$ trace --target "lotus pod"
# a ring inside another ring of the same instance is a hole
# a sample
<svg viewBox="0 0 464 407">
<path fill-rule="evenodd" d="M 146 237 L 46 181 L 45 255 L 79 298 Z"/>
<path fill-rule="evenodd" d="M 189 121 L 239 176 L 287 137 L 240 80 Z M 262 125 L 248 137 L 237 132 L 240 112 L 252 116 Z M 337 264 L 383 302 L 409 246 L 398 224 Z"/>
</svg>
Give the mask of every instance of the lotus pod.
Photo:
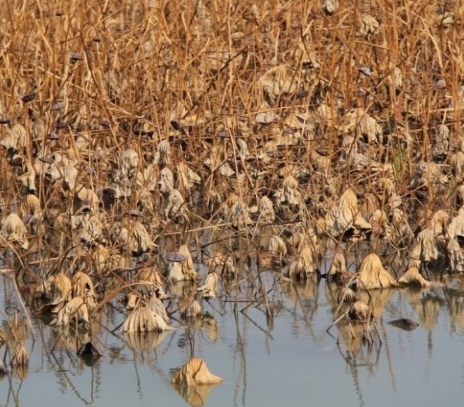
<svg viewBox="0 0 464 407">
<path fill-rule="evenodd" d="M 159 332 L 169 330 L 173 330 L 174 328 L 170 326 L 165 322 L 161 316 L 153 312 L 150 308 L 146 307 L 140 307 L 129 314 L 123 324 L 121 328 L 121 332 Z"/>
<path fill-rule="evenodd" d="M 88 308 L 85 302 L 83 297 L 79 296 L 69 301 L 58 313 L 54 320 L 49 324 L 57 326 L 64 327 L 69 325 L 73 321 L 89 323 L 89 315 Z"/>
<path fill-rule="evenodd" d="M 213 272 L 207 274 L 204 284 L 198 287 L 197 291 L 202 297 L 207 298 L 216 298 L 216 293 L 219 277 L 217 273 Z"/>
<path fill-rule="evenodd" d="M 285 243 L 282 238 L 276 235 L 272 235 L 270 238 L 269 243 L 268 250 L 273 253 L 282 257 L 285 257 L 287 254 L 287 248 Z"/>
<path fill-rule="evenodd" d="M 400 285 L 408 285 L 412 284 L 419 285 L 424 288 L 426 287 L 430 287 L 431 283 L 422 277 L 422 276 L 419 271 L 416 267 L 411 267 L 403 274 L 399 280 Z"/>
<path fill-rule="evenodd" d="M 4 218 L 1 225 L 1 229 L 0 233 L 5 242 L 14 243 L 18 244 L 20 248 L 26 249 L 28 248 L 27 231 L 26 227 L 19 216 L 15 213 L 12 213 L 5 218 Z"/>
<path fill-rule="evenodd" d="M 12 354 L 10 362 L 11 366 L 23 366 L 28 365 L 29 359 L 27 350 L 25 346 L 20 343 L 17 343 Z"/>
<path fill-rule="evenodd" d="M 388 271 L 383 268 L 381 261 L 378 255 L 373 252 L 365 257 L 360 267 L 358 274 L 358 288 L 367 290 L 381 288 L 397 287 L 398 284 Z"/>
<path fill-rule="evenodd" d="M 203 360 L 199 358 L 193 357 L 180 369 L 176 372 L 171 382 L 171 383 L 180 385 L 185 386 L 193 386 L 203 384 L 215 384 L 219 383 L 223 381 L 223 379 L 219 377 L 212 374 L 209 370 L 206 364 Z"/>
<path fill-rule="evenodd" d="M 350 308 L 348 312 L 348 315 L 351 320 L 357 321 L 366 322 L 372 317 L 372 313 L 369 306 L 364 303 L 364 302 L 359 300 L 354 303 Z"/>
</svg>

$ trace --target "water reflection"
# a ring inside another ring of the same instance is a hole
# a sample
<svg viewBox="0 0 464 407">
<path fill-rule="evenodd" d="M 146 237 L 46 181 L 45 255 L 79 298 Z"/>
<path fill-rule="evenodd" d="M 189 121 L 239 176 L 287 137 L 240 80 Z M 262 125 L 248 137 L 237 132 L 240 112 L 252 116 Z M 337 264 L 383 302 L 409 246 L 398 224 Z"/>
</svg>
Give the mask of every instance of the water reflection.
<svg viewBox="0 0 464 407">
<path fill-rule="evenodd" d="M 366 405 L 369 395 L 366 377 L 375 378 L 387 372 L 392 389 L 399 389 L 404 376 L 398 365 L 407 350 L 413 334 L 415 346 L 420 344 L 422 332 L 426 333 L 422 344 L 428 351 L 427 377 L 433 374 L 432 354 L 440 355 L 442 341 L 451 335 L 464 332 L 464 292 L 461 280 L 450 281 L 445 285 L 437 283 L 429 289 L 408 288 L 359 291 L 355 297 L 369 306 L 370 315 L 367 321 L 353 321 L 348 317 L 349 303 L 340 304 L 343 287 L 314 275 L 302 283 L 278 278 L 275 271 L 261 272 L 260 289 L 247 283 L 242 286 L 241 296 L 233 297 L 222 294 L 215 299 L 200 300 L 201 313 L 188 317 L 179 315 L 182 304 L 196 298 L 192 283 L 179 282 L 168 287 L 166 305 L 176 330 L 171 332 L 121 332 L 117 329 L 126 313 L 116 304 L 106 306 L 89 324 L 60 328 L 43 325 L 52 318 L 44 313 L 39 320 L 32 315 L 33 329 L 28 326 L 28 320 L 13 314 L 1 324 L 5 352 L 12 353 L 18 344 L 25 344 L 30 360 L 29 364 L 7 367 L 0 384 L 10 394 L 0 402 L 17 406 L 25 396 L 21 391 L 23 383 L 32 380 L 44 380 L 50 384 L 49 376 L 67 400 L 78 400 L 84 404 L 104 403 L 110 395 L 103 385 L 111 374 L 108 368 L 121 369 L 129 387 L 143 400 L 153 393 L 173 394 L 192 406 L 203 406 L 227 397 L 235 405 L 253 404 L 259 397 L 256 385 L 273 374 L 267 359 L 277 361 L 285 373 L 279 381 L 292 388 L 291 370 L 305 372 L 307 365 L 298 354 L 309 350 L 317 355 L 327 351 L 327 361 L 317 359 L 316 366 L 327 362 L 334 369 L 349 375 L 352 389 L 360 406 Z M 203 357 L 230 385 L 170 385 L 174 367 L 194 356 Z M 413 332 L 404 331 L 387 323 L 404 316 L 419 322 L 419 328 Z M 82 357 L 78 352 L 90 344 L 95 347 L 102 356 Z M 18 305 L 13 295 L 5 299 L 12 311 Z M 154 388 L 143 384 L 149 376 Z M 338 319 L 337 323 L 326 333 L 330 323 Z"/>
</svg>

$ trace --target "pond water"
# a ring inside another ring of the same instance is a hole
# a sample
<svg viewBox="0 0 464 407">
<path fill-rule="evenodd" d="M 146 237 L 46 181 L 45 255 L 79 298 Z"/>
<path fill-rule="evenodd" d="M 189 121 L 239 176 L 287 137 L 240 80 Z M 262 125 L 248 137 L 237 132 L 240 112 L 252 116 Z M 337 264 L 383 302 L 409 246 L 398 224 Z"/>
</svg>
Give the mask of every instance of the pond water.
<svg viewBox="0 0 464 407">
<path fill-rule="evenodd" d="M 116 329 L 127 312 L 116 302 L 105 307 L 97 324 L 92 341 L 102 354 L 97 360 L 87 361 L 76 355 L 76 334 L 48 326 L 31 314 L 33 328 L 27 343 L 30 359 L 28 369 L 9 369 L 0 380 L 0 406 L 20 406 L 45 405 L 49 407 L 68 405 L 114 406 L 118 405 L 217 406 L 295 406 L 312 405 L 332 406 L 342 404 L 348 406 L 434 405 L 461 406 L 464 395 L 464 293 L 459 280 L 425 290 L 398 289 L 373 292 L 371 300 L 377 330 L 370 341 L 363 342 L 359 334 L 363 328 L 348 325 L 343 321 L 326 332 L 334 317 L 334 290 L 323 279 L 302 284 L 278 283 L 274 291 L 274 318 L 267 318 L 262 306 L 220 298 L 203 302 L 203 310 L 210 315 L 200 323 L 186 327 L 178 321 L 171 323 L 179 329 L 161 334 L 127 336 Z M 224 378 L 224 382 L 214 386 L 200 386 L 189 391 L 177 390 L 170 383 L 173 372 L 187 361 L 192 353 L 206 362 L 211 372 Z M 10 274 L 2 277 L 1 303 L 7 315 L 19 306 Z M 418 321 L 420 326 L 411 331 L 401 330 L 388 322 L 403 317 Z M 268 275 L 263 281 L 271 281 L 273 277 Z M 5 358 L 5 345 L 1 355 Z"/>
</svg>

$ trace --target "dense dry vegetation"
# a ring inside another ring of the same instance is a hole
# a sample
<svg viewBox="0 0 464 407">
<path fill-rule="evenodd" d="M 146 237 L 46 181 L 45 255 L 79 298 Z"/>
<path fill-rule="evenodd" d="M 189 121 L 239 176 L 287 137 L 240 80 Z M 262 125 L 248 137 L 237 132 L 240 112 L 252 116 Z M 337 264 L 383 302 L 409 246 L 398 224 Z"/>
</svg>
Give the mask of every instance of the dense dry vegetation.
<svg viewBox="0 0 464 407">
<path fill-rule="evenodd" d="M 436 266 L 443 276 L 464 272 L 464 184 L 464 142 L 462 109 L 464 100 L 464 7 L 459 1 L 359 0 L 226 1 L 204 0 L 24 1 L 1 1 L 0 48 L 0 181 L 2 270 L 15 276 L 15 286 L 26 311 L 47 317 L 54 329 L 74 329 L 73 321 L 81 322 L 76 348 L 87 354 L 98 354 L 92 343 L 92 325 L 107 303 L 123 302 L 131 311 L 121 328 L 131 344 L 150 347 L 135 337 L 141 331 L 166 331 L 179 326 L 212 321 L 202 314 L 202 298 L 218 298 L 243 311 L 250 306 L 261 307 L 269 320 L 278 301 L 272 290 L 282 284 L 298 284 L 323 274 L 334 291 L 334 320 L 361 320 L 361 334 L 375 342 L 370 322 L 380 315 L 362 292 L 413 283 L 427 289 Z M 15 319 L 9 325 L 8 345 L 11 366 L 27 365 L 27 351 Z"/>
</svg>

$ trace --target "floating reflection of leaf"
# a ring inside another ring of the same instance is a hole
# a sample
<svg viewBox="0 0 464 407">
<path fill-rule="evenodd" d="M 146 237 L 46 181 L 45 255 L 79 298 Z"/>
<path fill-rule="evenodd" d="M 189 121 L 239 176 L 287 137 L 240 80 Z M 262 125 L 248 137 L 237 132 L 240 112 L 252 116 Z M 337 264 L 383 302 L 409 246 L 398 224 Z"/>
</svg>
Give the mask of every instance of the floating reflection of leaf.
<svg viewBox="0 0 464 407">
<path fill-rule="evenodd" d="M 190 386 L 179 384 L 173 384 L 173 386 L 179 394 L 190 406 L 195 407 L 201 407 L 205 405 L 208 399 L 209 395 L 211 391 L 217 384 L 206 384 L 200 385 Z"/>
<path fill-rule="evenodd" d="M 145 351 L 149 351 L 159 346 L 164 340 L 167 334 L 167 331 L 163 331 L 161 332 L 125 332 L 124 337 L 130 347 L 137 350 Z"/>
</svg>

